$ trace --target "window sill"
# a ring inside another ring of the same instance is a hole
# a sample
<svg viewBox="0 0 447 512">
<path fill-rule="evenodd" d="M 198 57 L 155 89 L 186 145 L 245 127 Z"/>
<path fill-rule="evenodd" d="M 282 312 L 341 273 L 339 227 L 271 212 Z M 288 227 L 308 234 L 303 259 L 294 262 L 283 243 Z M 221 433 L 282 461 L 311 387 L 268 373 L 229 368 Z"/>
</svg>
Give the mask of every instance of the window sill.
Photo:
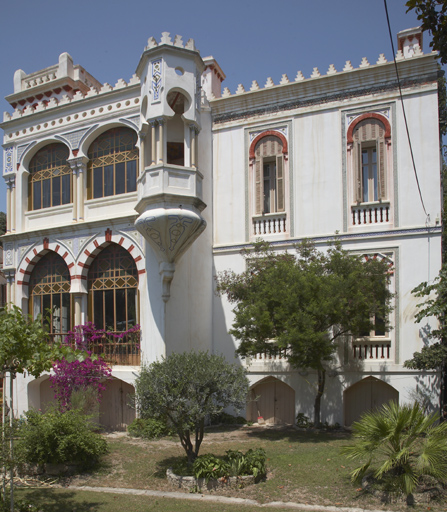
<svg viewBox="0 0 447 512">
<path fill-rule="evenodd" d="M 125 203 L 137 200 L 137 192 L 135 191 L 133 192 L 108 196 L 105 197 L 89 199 L 85 201 L 85 205 L 91 209 L 98 208 L 111 205 Z"/>
<path fill-rule="evenodd" d="M 31 220 L 36 219 L 47 217 L 50 215 L 56 215 L 71 212 L 74 204 L 70 203 L 69 204 L 58 206 L 49 207 L 36 210 L 32 210 L 25 213 L 25 217 Z"/>
</svg>

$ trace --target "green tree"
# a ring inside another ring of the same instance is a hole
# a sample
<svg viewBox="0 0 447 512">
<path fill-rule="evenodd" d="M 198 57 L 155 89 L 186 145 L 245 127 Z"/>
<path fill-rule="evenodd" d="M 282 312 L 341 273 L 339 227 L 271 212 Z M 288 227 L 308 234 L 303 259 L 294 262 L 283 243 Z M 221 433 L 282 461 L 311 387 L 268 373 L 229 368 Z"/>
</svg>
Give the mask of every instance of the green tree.
<svg viewBox="0 0 447 512">
<path fill-rule="evenodd" d="M 343 451 L 350 459 L 362 461 L 362 465 L 355 469 L 351 475 L 353 480 L 358 482 L 369 473 L 383 485 L 386 489 L 403 492 L 410 498 L 421 477 L 427 474 L 443 482 L 447 477 L 447 423 L 437 424 L 438 419 L 436 415 L 425 415 L 419 404 L 399 406 L 396 402 L 391 402 L 382 406 L 380 410 L 367 413 L 360 420 L 352 425 L 354 441 L 353 445 L 345 447 Z"/>
<path fill-rule="evenodd" d="M 240 274 L 229 271 L 221 272 L 217 277 L 217 292 L 226 295 L 231 303 L 235 304 L 233 325 L 230 333 L 241 342 L 236 352 L 243 357 L 265 352 L 275 352 L 278 348 L 286 349 L 289 363 L 295 368 L 309 368 L 317 371 L 317 388 L 314 405 L 314 424 L 320 425 L 321 400 L 324 392 L 327 366 L 333 359 L 340 337 L 351 334 L 358 336 L 386 326 L 391 308 L 391 294 L 388 287 L 390 269 L 387 263 L 377 258 L 364 258 L 358 255 L 353 255 L 342 249 L 339 241 L 331 246 L 326 253 L 318 251 L 311 242 L 306 241 L 297 246 L 298 258 L 291 254 L 274 252 L 268 244 L 262 241 L 255 244 L 253 251 L 242 251 L 246 261 L 246 270 Z"/>
<path fill-rule="evenodd" d="M 447 64 L 447 0 L 410 0 L 406 1 L 407 11 L 414 10 L 417 15 L 418 20 L 422 21 L 421 27 L 424 31 L 428 31 L 432 34 L 433 38 L 429 45 L 434 49 L 439 52 L 440 59 L 442 64 Z"/>
<path fill-rule="evenodd" d="M 147 366 L 143 365 L 135 384 L 135 404 L 142 419 L 152 418 L 166 420 L 176 431 L 188 458 L 188 463 L 192 464 L 198 454 L 204 435 L 205 418 L 221 413 L 227 407 L 231 406 L 239 409 L 245 406 L 248 392 L 248 381 L 244 369 L 234 364 L 228 363 L 223 356 L 215 355 L 204 352 L 187 352 L 183 353 L 174 353 L 163 359 Z"/>
<path fill-rule="evenodd" d="M 416 323 L 419 323 L 426 318 L 433 317 L 438 321 L 438 325 L 436 329 L 431 330 L 428 334 L 428 338 L 435 341 L 423 347 L 420 352 L 413 353 L 413 358 L 404 362 L 404 366 L 408 368 L 424 370 L 431 369 L 437 369 L 442 371 L 441 381 L 444 389 L 441 393 L 441 410 L 446 402 L 446 387 L 445 383 L 446 379 L 447 355 L 447 324 L 446 320 L 447 308 L 447 264 L 444 264 L 432 284 L 424 282 L 411 291 L 415 296 L 421 298 L 425 298 L 424 302 L 419 303 L 417 306 L 419 308 L 415 316 Z"/>
<path fill-rule="evenodd" d="M 6 233 L 6 215 L 4 212 L 0 212 L 0 235 L 2 235 Z"/>
<path fill-rule="evenodd" d="M 9 373 L 10 379 L 9 401 L 10 399 L 9 414 L 10 425 L 12 428 L 13 416 L 13 381 L 18 373 L 22 374 L 26 372 L 37 378 L 45 371 L 50 371 L 54 360 L 65 358 L 73 359 L 77 357 L 82 358 L 84 353 L 80 351 L 74 351 L 68 346 L 49 345 L 47 333 L 43 328 L 40 317 L 34 320 L 29 316 L 23 315 L 21 309 L 13 305 L 8 309 L 0 310 L 0 368 L 3 374 Z M 11 489 L 11 507 L 13 507 L 13 481 L 12 474 L 13 468 L 11 464 Z M 10 454 L 9 459 L 13 461 L 12 437 L 9 448 Z M 6 501 L 5 490 L 5 475 L 4 473 L 3 486 L 3 501 Z M 5 400 L 3 406 L 3 424 L 5 424 Z M 3 444 L 7 440 L 3 436 Z"/>
</svg>

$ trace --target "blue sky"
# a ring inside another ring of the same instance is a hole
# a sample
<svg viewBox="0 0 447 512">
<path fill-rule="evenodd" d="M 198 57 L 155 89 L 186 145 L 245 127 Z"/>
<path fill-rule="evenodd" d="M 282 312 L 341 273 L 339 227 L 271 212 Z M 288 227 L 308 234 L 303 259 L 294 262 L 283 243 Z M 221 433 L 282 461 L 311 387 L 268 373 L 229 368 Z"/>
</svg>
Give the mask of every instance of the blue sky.
<svg viewBox="0 0 447 512">
<path fill-rule="evenodd" d="M 61 53 L 68 52 L 76 64 L 80 64 L 101 82 L 113 85 L 121 78 L 128 81 L 134 73 L 140 57 L 149 37 L 154 36 L 158 42 L 163 31 L 184 36 L 183 41 L 193 38 L 203 57 L 213 54 L 227 77 L 223 84 L 234 93 L 241 82 L 247 90 L 255 79 L 262 88 L 269 76 L 277 84 L 285 72 L 292 82 L 299 69 L 307 79 L 315 66 L 324 75 L 332 63 L 337 70 L 342 70 L 347 59 L 357 68 L 364 56 L 373 64 L 382 52 L 388 60 L 393 60 L 383 0 L 227 0 L 223 1 L 203 0 L 125 0 L 39 0 L 0 0 L 0 11 L 3 22 L 0 32 L 0 85 L 1 121 L 4 111 L 12 112 L 12 108 L 3 98 L 13 92 L 13 76 L 16 69 L 21 69 L 28 73 L 56 64 Z M 397 31 L 419 25 L 414 13 L 406 13 L 405 0 L 387 0 L 395 48 Z M 0 179 L 0 211 L 6 211 L 6 188 Z M 424 52 L 429 52 L 429 34 L 424 34 Z M 3 172 L 3 157 L 0 164 Z"/>
</svg>

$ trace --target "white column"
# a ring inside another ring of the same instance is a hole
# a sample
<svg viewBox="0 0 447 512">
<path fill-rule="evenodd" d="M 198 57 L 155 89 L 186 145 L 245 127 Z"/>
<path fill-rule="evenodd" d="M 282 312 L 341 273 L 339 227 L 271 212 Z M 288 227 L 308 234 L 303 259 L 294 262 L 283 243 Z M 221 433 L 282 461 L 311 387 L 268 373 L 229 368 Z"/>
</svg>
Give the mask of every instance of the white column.
<svg viewBox="0 0 447 512">
<path fill-rule="evenodd" d="M 196 159 L 196 132 L 195 127 L 192 123 L 190 126 L 190 167 L 197 168 Z"/>
<path fill-rule="evenodd" d="M 9 233 L 11 232 L 11 181 L 7 181 L 7 201 L 6 222 L 6 232 Z"/>
<path fill-rule="evenodd" d="M 86 162 L 78 167 L 78 220 L 83 222 L 84 218 L 84 211 L 85 189 L 85 184 L 86 166 Z"/>
<path fill-rule="evenodd" d="M 75 223 L 77 220 L 77 207 L 78 209 L 77 198 L 78 181 L 77 166 L 75 165 L 73 166 L 72 167 L 72 200 L 72 219 Z"/>
<path fill-rule="evenodd" d="M 156 137 L 156 121 L 154 120 L 150 120 L 152 121 L 149 121 L 151 128 L 151 166 L 155 165 L 157 161 L 157 157 L 156 150 L 157 152 Z"/>
<path fill-rule="evenodd" d="M 164 136 L 165 138 L 164 128 L 165 122 L 163 118 L 157 119 L 158 123 L 159 130 L 158 153 L 158 163 L 164 164 Z"/>
<path fill-rule="evenodd" d="M 88 158 L 83 156 L 70 159 L 68 162 L 73 171 L 73 221 L 84 221 L 84 177 L 87 166 Z"/>
</svg>

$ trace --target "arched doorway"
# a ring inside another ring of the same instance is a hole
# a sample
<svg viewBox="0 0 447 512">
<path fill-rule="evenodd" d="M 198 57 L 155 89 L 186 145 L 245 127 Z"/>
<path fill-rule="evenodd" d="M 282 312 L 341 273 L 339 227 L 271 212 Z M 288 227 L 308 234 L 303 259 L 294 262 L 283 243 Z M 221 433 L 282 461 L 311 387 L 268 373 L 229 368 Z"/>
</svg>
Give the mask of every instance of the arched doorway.
<svg viewBox="0 0 447 512">
<path fill-rule="evenodd" d="M 256 384 L 251 390 L 251 400 L 247 407 L 247 421 L 257 422 L 259 417 L 263 418 L 266 424 L 274 425 L 281 424 L 294 424 L 295 418 L 295 391 L 290 386 L 273 377 L 269 377 Z"/>
<path fill-rule="evenodd" d="M 358 421 L 363 413 L 371 410 L 380 408 L 384 404 L 390 401 L 394 401 L 398 402 L 399 398 L 399 394 L 397 390 L 385 382 L 374 377 L 368 377 L 354 384 L 344 391 L 344 422 L 346 426 L 350 426 L 354 421 Z"/>
</svg>

